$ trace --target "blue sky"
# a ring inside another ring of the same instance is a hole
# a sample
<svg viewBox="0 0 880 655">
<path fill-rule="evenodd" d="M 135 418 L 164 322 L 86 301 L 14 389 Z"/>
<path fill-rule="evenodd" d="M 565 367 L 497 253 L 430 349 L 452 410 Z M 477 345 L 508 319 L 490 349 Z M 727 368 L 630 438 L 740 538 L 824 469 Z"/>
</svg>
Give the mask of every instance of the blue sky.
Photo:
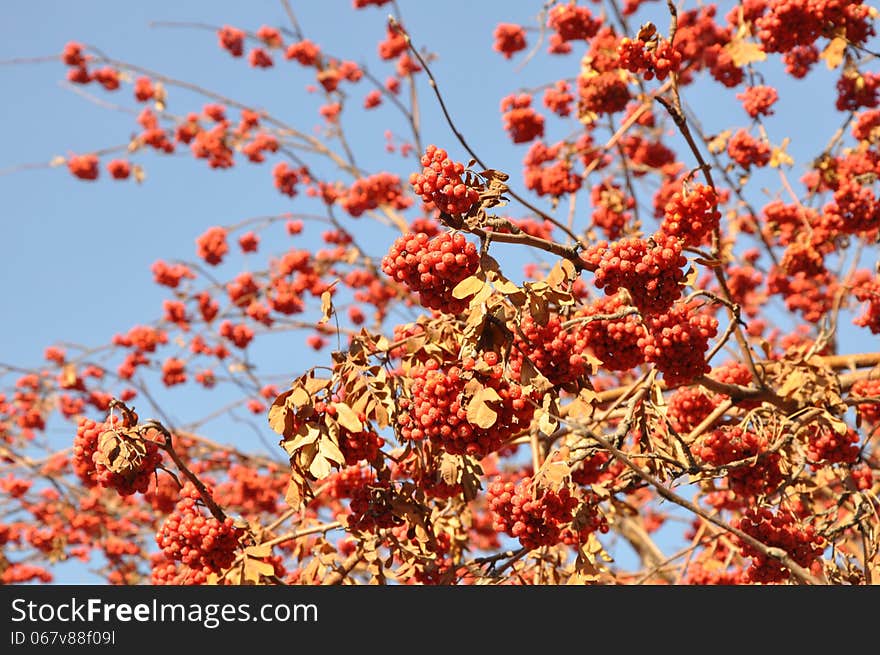
<svg viewBox="0 0 880 655">
<path fill-rule="evenodd" d="M 256 166 L 242 162 L 230 171 L 214 171 L 187 155 L 161 157 L 148 154 L 141 159 L 148 177 L 143 185 L 112 182 L 105 173 L 97 183 L 74 180 L 65 167 L 0 175 L 0 195 L 4 200 L 0 264 L 6 307 L 0 326 L 0 363 L 39 366 L 45 346 L 64 340 L 93 347 L 107 342 L 113 334 L 158 318 L 168 291 L 153 284 L 150 266 L 157 259 L 194 259 L 194 239 L 211 225 L 233 223 L 246 218 L 308 209 L 308 201 L 301 196 L 292 202 L 272 188 L 271 164 Z M 275 70 L 256 70 L 220 51 L 210 31 L 149 27 L 150 20 L 194 21 L 256 30 L 260 25 L 287 26 L 282 4 L 276 0 L 131 3 L 87 0 L 74 3 L 32 0 L 0 5 L 0 60 L 59 53 L 69 39 L 95 45 L 115 58 L 153 69 L 264 108 L 308 133 L 322 123 L 317 113 L 320 97 L 302 92 L 310 78 L 295 64 L 280 61 Z M 526 146 L 512 146 L 504 132 L 498 109 L 502 97 L 519 89 L 578 74 L 577 57 L 553 58 L 541 52 L 521 71 L 522 53 L 509 62 L 492 50 L 492 31 L 498 22 L 533 24 L 540 1 L 431 2 L 400 1 L 404 22 L 416 42 L 440 54 L 433 68 L 459 129 L 486 163 L 510 173 L 518 184 Z M 5 100 L 0 106 L 0 170 L 125 143 L 135 130 L 133 115 L 102 109 L 64 86 L 65 67 L 58 62 L 0 67 Z M 842 119 L 833 109 L 833 76 L 820 65 L 806 81 L 783 80 L 776 114 L 765 122 L 774 143 L 793 136 L 789 150 L 798 162 L 789 177 L 794 181 Z M 305 33 L 330 53 L 362 63 L 383 80 L 391 66 L 377 61 L 376 44 L 383 36 L 387 8 L 353 11 L 349 0 L 292 3 Z M 390 105 L 370 114 L 354 110 L 344 120 L 360 166 L 373 170 L 388 168 L 406 178 L 414 164 L 384 154 L 386 128 L 405 136 L 405 127 Z M 708 132 L 749 125 L 733 91 L 701 85 L 684 89 L 684 98 L 703 119 Z M 303 348 L 303 335 L 284 334 L 267 342 L 264 372 L 291 376 L 325 359 Z M 424 141 L 446 147 L 457 159 L 468 159 L 442 120 L 425 83 L 420 87 Z M 176 421 L 192 421 L 219 405 L 217 395 L 195 393 L 193 402 L 170 408 Z M 752 197 L 758 205 L 779 193 L 778 178 L 772 173 L 752 183 Z M 202 99 L 172 89 L 168 110 L 179 113 L 201 108 Z M 380 256 L 389 246 L 390 232 L 362 230 L 369 253 Z M 252 431 L 230 422 L 217 425 L 222 441 L 253 440 Z M 873 347 L 844 321 L 847 352 Z M 109 95 L 92 86 L 87 89 L 107 100 L 136 108 L 128 89 Z M 221 275 L 263 262 L 232 256 Z M 550 121 L 549 141 L 563 137 L 573 126 Z M 761 70 L 776 85 L 780 66 L 772 60 Z M 667 23 L 659 5 L 647 9 L 664 33 Z M 280 252 L 271 243 L 264 237 L 262 252 Z M 261 416 L 254 422 L 274 441 Z M 358 99 L 369 90 L 362 85 L 351 92 Z M 317 244 L 315 235 L 304 237 L 303 244 Z M 723 13 L 734 3 L 720 2 Z M 73 438 L 62 431 L 57 438 Z"/>
</svg>

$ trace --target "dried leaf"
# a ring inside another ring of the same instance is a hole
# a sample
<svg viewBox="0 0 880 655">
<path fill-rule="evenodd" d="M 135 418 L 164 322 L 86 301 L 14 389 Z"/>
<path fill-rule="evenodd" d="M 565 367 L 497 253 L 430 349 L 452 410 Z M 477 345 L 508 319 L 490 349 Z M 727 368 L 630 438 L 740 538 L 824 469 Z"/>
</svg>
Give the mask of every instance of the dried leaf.
<svg viewBox="0 0 880 655">
<path fill-rule="evenodd" d="M 278 397 L 270 408 L 268 414 L 268 421 L 269 425 L 274 432 L 282 435 L 286 433 L 291 426 L 288 422 L 288 418 L 289 410 L 285 401 L 290 392 L 286 392 Z"/>
<path fill-rule="evenodd" d="M 453 297 L 457 299 L 464 299 L 476 294 L 484 288 L 485 282 L 477 276 L 469 276 L 457 284 L 452 291 Z"/>
<path fill-rule="evenodd" d="M 454 456 L 444 453 L 441 458 L 439 469 L 441 479 L 447 484 L 452 485 L 457 483 L 459 478 L 459 472 L 458 459 Z"/>
<path fill-rule="evenodd" d="M 708 140 L 707 146 L 710 152 L 717 154 L 721 153 L 726 149 L 728 140 L 732 134 L 732 130 L 726 130 Z"/>
<path fill-rule="evenodd" d="M 332 439 L 326 438 L 319 441 L 319 453 L 325 458 L 342 466 L 345 464 L 345 458 L 338 446 Z"/>
<path fill-rule="evenodd" d="M 317 325 L 322 325 L 328 322 L 334 311 L 331 292 L 328 290 L 321 293 L 321 308 L 322 316 L 317 323 Z"/>
<path fill-rule="evenodd" d="M 835 69 L 842 63 L 847 45 L 847 39 L 837 36 L 830 41 L 820 56 L 821 59 L 824 59 L 829 70 Z"/>
<path fill-rule="evenodd" d="M 771 156 L 769 164 L 772 168 L 777 168 L 783 165 L 793 165 L 794 161 L 792 157 L 785 152 L 790 141 L 790 138 L 786 137 L 779 147 L 774 147 L 771 152 Z"/>
<path fill-rule="evenodd" d="M 320 451 L 316 453 L 309 466 L 309 473 L 319 480 L 328 477 L 332 471 L 332 467 L 330 462 Z"/>
<path fill-rule="evenodd" d="M 258 585 L 264 577 L 271 577 L 275 575 L 275 570 L 273 564 L 249 557 L 244 559 L 243 572 L 244 579 Z"/>
<path fill-rule="evenodd" d="M 486 429 L 494 425 L 498 417 L 498 413 L 491 407 L 484 402 L 483 395 L 485 390 L 481 390 L 472 397 L 467 409 L 467 418 L 468 422 L 481 428 Z"/>
<path fill-rule="evenodd" d="M 363 431 L 363 425 L 357 414 L 346 404 L 337 402 L 331 404 L 337 411 L 336 421 L 344 428 L 353 433 L 358 433 Z"/>
<path fill-rule="evenodd" d="M 754 62 L 764 61 L 767 57 L 760 44 L 742 39 L 735 38 L 728 44 L 725 47 L 735 66 L 742 67 Z"/>
</svg>

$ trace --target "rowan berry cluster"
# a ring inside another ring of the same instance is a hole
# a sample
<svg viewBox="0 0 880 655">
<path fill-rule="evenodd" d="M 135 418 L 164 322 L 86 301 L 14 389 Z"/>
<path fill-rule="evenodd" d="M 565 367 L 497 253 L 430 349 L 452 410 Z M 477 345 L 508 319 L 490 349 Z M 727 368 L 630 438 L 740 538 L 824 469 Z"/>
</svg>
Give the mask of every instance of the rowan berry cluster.
<svg viewBox="0 0 880 655">
<path fill-rule="evenodd" d="M 544 117 L 536 112 L 532 106 L 532 97 L 528 94 L 523 93 L 515 95 L 509 95 L 502 99 L 500 107 L 505 128 L 514 143 L 525 143 L 544 136 Z"/>
<path fill-rule="evenodd" d="M 216 226 L 208 229 L 196 240 L 197 247 L 197 255 L 207 263 L 213 266 L 219 265 L 229 250 L 227 239 L 227 230 L 222 227 Z"/>
<path fill-rule="evenodd" d="M 235 552 L 238 547 L 241 530 L 235 527 L 232 519 L 228 517 L 221 521 L 212 516 L 205 516 L 200 506 L 200 493 L 191 482 L 187 482 L 180 491 L 179 499 L 173 511 L 166 519 L 156 534 L 156 542 L 164 555 L 168 560 L 180 562 L 190 568 L 205 573 L 217 573 L 230 566 L 235 557 Z"/>
<path fill-rule="evenodd" d="M 728 140 L 727 151 L 731 159 L 741 167 L 747 171 L 753 166 L 760 168 L 765 166 L 770 162 L 771 156 L 770 148 L 765 141 L 756 139 L 749 134 L 746 130 L 740 129 Z"/>
<path fill-rule="evenodd" d="M 395 514 L 393 506 L 395 490 L 390 482 L 386 480 L 377 480 L 366 485 L 356 486 L 351 490 L 350 513 L 346 519 L 348 529 L 355 532 L 374 532 L 381 529 L 390 528 L 403 524 L 403 519 Z"/>
<path fill-rule="evenodd" d="M 571 92 L 571 85 L 564 80 L 558 80 L 555 85 L 546 89 L 542 101 L 545 107 L 560 117 L 566 117 L 570 115 L 571 111 L 571 104 L 574 100 L 574 96 Z"/>
<path fill-rule="evenodd" d="M 639 341 L 647 361 L 652 362 L 663 375 L 668 386 L 675 386 L 688 383 L 712 370 L 706 361 L 705 354 L 708 348 L 708 341 L 717 334 L 718 320 L 707 314 L 696 311 L 691 305 L 677 304 L 664 313 L 651 316 L 646 319 L 647 334 Z"/>
<path fill-rule="evenodd" d="M 712 413 L 720 403 L 720 396 L 707 391 L 701 387 L 695 386 L 684 386 L 675 389 L 668 399 L 667 408 L 667 415 L 674 429 L 680 433 L 688 434 Z"/>
<path fill-rule="evenodd" d="M 594 17 L 587 7 L 579 6 L 573 3 L 555 5 L 548 14 L 547 26 L 555 32 L 550 37 L 549 52 L 557 54 L 565 54 L 571 51 L 571 45 L 567 42 L 586 40 L 594 37 L 603 23 Z"/>
<path fill-rule="evenodd" d="M 467 309 L 469 298 L 455 298 L 452 293 L 457 284 L 477 271 L 479 264 L 479 256 L 475 246 L 460 232 L 442 234 L 430 240 L 426 233 L 412 233 L 403 235 L 396 240 L 382 261 L 382 270 L 394 280 L 405 285 L 411 291 L 419 294 L 419 302 L 425 307 L 452 314 L 457 314 Z"/>
<path fill-rule="evenodd" d="M 593 320 L 582 323 L 580 329 L 587 345 L 595 357 L 602 361 L 602 368 L 609 371 L 627 371 L 645 362 L 640 340 L 645 336 L 645 328 L 640 318 L 634 312 L 620 318 Z M 627 306 L 618 294 L 601 298 L 577 311 L 574 318 L 604 316 L 609 316 L 621 313 Z"/>
<path fill-rule="evenodd" d="M 859 446 L 860 438 L 858 433 L 849 427 L 842 435 L 827 425 L 812 424 L 807 430 L 807 459 L 814 468 L 824 465 L 837 463 L 852 464 L 858 460 L 860 452 Z"/>
<path fill-rule="evenodd" d="M 616 72 L 604 72 L 594 76 L 579 75 L 578 80 L 578 86 L 580 102 L 580 109 L 582 114 L 591 112 L 598 115 L 616 113 L 624 110 L 631 97 L 627 82 Z"/>
<path fill-rule="evenodd" d="M 572 163 L 565 155 L 563 141 L 549 147 L 541 141 L 536 141 L 529 149 L 524 159 L 524 182 L 527 188 L 533 191 L 540 196 L 549 195 L 555 197 L 559 197 L 578 191 L 582 183 L 582 178 L 573 169 Z"/>
<path fill-rule="evenodd" d="M 678 237 L 684 245 L 696 247 L 704 243 L 712 232 L 718 229 L 721 215 L 718 209 L 718 196 L 713 188 L 706 185 L 699 184 L 674 193 L 664 209 L 664 218 L 660 228 L 662 233 Z"/>
<path fill-rule="evenodd" d="M 851 388 L 851 395 L 856 398 L 874 398 L 879 399 L 875 402 L 866 402 L 858 404 L 856 408 L 862 421 L 866 422 L 871 425 L 875 425 L 880 424 L 880 378 L 876 379 L 866 379 L 855 382 Z"/>
<path fill-rule="evenodd" d="M 522 26 L 508 23 L 500 23 L 495 27 L 493 49 L 503 55 L 506 59 L 510 59 L 515 53 L 525 49 L 526 45 L 525 31 Z"/>
<path fill-rule="evenodd" d="M 363 213 L 377 208 L 383 205 L 387 205 L 397 210 L 407 209 L 412 203 L 411 198 L 403 195 L 400 178 L 398 176 L 383 172 L 356 180 L 348 190 L 346 195 L 340 200 L 340 204 L 352 217 L 360 217 Z"/>
<path fill-rule="evenodd" d="M 625 194 L 620 187 L 609 178 L 605 180 L 600 184 L 594 185 L 591 191 L 591 203 L 594 208 L 592 219 L 594 225 L 600 228 L 608 239 L 615 239 L 619 238 L 632 217 L 631 211 L 635 206 L 635 199 Z"/>
<path fill-rule="evenodd" d="M 628 290 L 635 306 L 645 315 L 656 314 L 668 310 L 681 294 L 681 283 L 685 277 L 682 268 L 686 263 L 679 240 L 673 236 L 660 233 L 650 240 L 631 238 L 621 239 L 611 244 L 606 241 L 601 241 L 588 247 L 582 254 L 582 258 L 591 269 L 595 271 L 594 284 L 608 295 L 616 294 L 620 288 Z"/>
<path fill-rule="evenodd" d="M 768 508 L 749 508 L 735 526 L 739 529 L 769 547 L 781 548 L 800 566 L 809 569 L 821 564 L 820 558 L 826 545 L 826 540 L 816 532 L 813 526 L 803 526 L 792 512 L 784 510 L 775 511 Z M 752 583 L 777 583 L 786 581 L 792 574 L 776 559 L 768 556 L 742 541 L 740 554 L 753 560 L 744 573 L 744 581 Z"/>
<path fill-rule="evenodd" d="M 646 41 L 641 39 L 631 39 L 624 37 L 618 45 L 619 65 L 633 73 L 640 74 L 648 81 L 655 77 L 659 80 L 664 80 L 672 72 L 677 72 L 682 62 L 682 55 L 670 42 L 664 39 Z"/>
<path fill-rule="evenodd" d="M 575 381 L 590 371 L 589 363 L 584 354 L 589 344 L 586 338 L 586 334 L 578 325 L 568 328 L 562 326 L 564 320 L 557 315 L 552 315 L 543 326 L 527 315 L 520 324 L 520 329 L 515 336 L 511 364 L 515 373 L 526 356 L 553 385 L 564 385 Z"/>
<path fill-rule="evenodd" d="M 449 158 L 446 151 L 432 144 L 427 146 L 425 154 L 420 159 L 423 169 L 422 173 L 412 173 L 409 181 L 416 193 L 427 203 L 432 203 L 442 212 L 453 215 L 466 214 L 479 199 L 479 190 L 473 186 L 466 185 L 462 177 L 465 171 L 464 165 Z"/>
<path fill-rule="evenodd" d="M 595 508 L 585 511 L 574 511 L 582 504 L 566 485 L 557 491 L 535 485 L 531 477 L 524 477 L 517 482 L 500 475 L 487 487 L 487 499 L 493 518 L 493 527 L 498 532 L 504 532 L 518 539 L 522 545 L 529 550 L 561 543 L 581 543 L 593 532 L 607 529 L 607 524 Z M 582 507 L 589 507 L 589 503 L 584 503 Z"/>
<path fill-rule="evenodd" d="M 462 362 L 441 365 L 435 360 L 428 360 L 424 365 L 415 367 L 409 371 L 411 399 L 401 399 L 399 422 L 401 434 L 407 441 L 429 440 L 451 454 L 468 454 L 481 457 L 497 450 L 517 432 L 529 427 L 534 411 L 534 406 L 521 386 L 503 378 L 503 368 L 495 352 L 486 352 L 479 359 L 467 358 Z M 484 389 L 492 389 L 491 399 L 487 403 L 497 415 L 489 427 L 481 427 L 468 419 L 468 407 L 471 400 L 465 392 L 468 381 L 477 378 Z"/>
<path fill-rule="evenodd" d="M 784 478 L 780 465 L 781 457 L 778 452 L 768 453 L 769 443 L 766 436 L 738 427 L 725 426 L 712 431 L 702 438 L 695 452 L 703 461 L 718 467 L 722 467 L 735 462 L 739 463 L 728 470 L 727 477 L 729 487 L 737 496 L 754 497 L 771 493 L 779 487 Z M 753 460 L 748 463 L 741 460 Z"/>
</svg>

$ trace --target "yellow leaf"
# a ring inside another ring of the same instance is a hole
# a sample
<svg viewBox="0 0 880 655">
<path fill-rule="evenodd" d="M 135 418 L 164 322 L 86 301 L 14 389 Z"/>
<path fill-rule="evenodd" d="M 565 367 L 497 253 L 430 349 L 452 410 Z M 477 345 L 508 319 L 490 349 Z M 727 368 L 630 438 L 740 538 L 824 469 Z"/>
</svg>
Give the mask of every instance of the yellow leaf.
<svg viewBox="0 0 880 655">
<path fill-rule="evenodd" d="M 293 388 L 286 403 L 296 408 L 307 406 L 311 404 L 311 398 L 308 393 L 303 387 L 298 386 Z"/>
<path fill-rule="evenodd" d="M 331 439 L 322 439 L 319 444 L 319 452 L 328 460 L 336 463 L 340 465 L 344 465 L 346 459 L 335 442 Z"/>
<path fill-rule="evenodd" d="M 735 66 L 742 67 L 750 63 L 760 61 L 766 60 L 766 54 L 763 50 L 760 44 L 744 40 L 733 40 L 725 47 L 732 59 Z"/>
<path fill-rule="evenodd" d="M 328 459 L 327 459 L 319 452 L 316 454 L 309 467 L 309 472 L 318 480 L 328 477 L 332 471 L 332 467 Z"/>
<path fill-rule="evenodd" d="M 322 325 L 329 320 L 333 312 L 332 295 L 329 290 L 323 292 L 321 295 L 321 306 L 322 316 L 317 324 Z"/>
<path fill-rule="evenodd" d="M 505 279 L 499 279 L 494 282 L 494 286 L 496 290 L 503 294 L 512 294 L 520 292 L 522 290 L 518 286 L 509 280 Z"/>
<path fill-rule="evenodd" d="M 847 434 L 848 430 L 847 424 L 842 420 L 826 411 L 823 415 L 823 417 L 836 434 L 842 436 Z"/>
<path fill-rule="evenodd" d="M 245 554 L 251 557 L 256 558 L 265 558 L 271 556 L 272 552 L 272 547 L 266 544 L 258 544 L 260 545 L 251 546 L 245 549 Z"/>
<path fill-rule="evenodd" d="M 785 152 L 790 140 L 787 136 L 779 147 L 774 147 L 771 153 L 771 158 L 769 164 L 771 167 L 776 168 L 785 165 L 794 165 L 794 160 Z"/>
<path fill-rule="evenodd" d="M 476 276 L 469 276 L 458 283 L 454 288 L 452 292 L 453 297 L 457 299 L 464 299 L 476 294 L 485 286 L 485 282 Z"/>
<path fill-rule="evenodd" d="M 282 435 L 286 432 L 288 408 L 283 404 L 273 404 L 268 413 L 268 420 L 270 428 L 275 432 Z"/>
<path fill-rule="evenodd" d="M 732 134 L 732 130 L 725 130 L 708 141 L 708 148 L 710 152 L 717 154 L 722 152 L 726 149 L 728 140 Z"/>
<path fill-rule="evenodd" d="M 558 427 L 558 422 L 555 417 L 552 416 L 548 413 L 540 409 L 540 416 L 538 426 L 542 433 L 549 436 L 555 432 Z"/>
<path fill-rule="evenodd" d="M 337 411 L 336 419 L 339 425 L 353 433 L 358 433 L 363 431 L 363 424 L 353 410 L 347 404 L 335 402 L 332 405 Z"/>
<path fill-rule="evenodd" d="M 844 54 L 847 46 L 847 42 L 845 38 L 835 37 L 828 44 L 820 56 L 821 59 L 824 59 L 829 70 L 833 70 L 839 66 L 843 60 Z"/>
<path fill-rule="evenodd" d="M 467 412 L 467 420 L 472 424 L 484 429 L 487 429 L 497 422 L 498 415 L 495 410 L 484 402 L 482 392 L 477 392 L 472 398 L 468 405 Z"/>
</svg>

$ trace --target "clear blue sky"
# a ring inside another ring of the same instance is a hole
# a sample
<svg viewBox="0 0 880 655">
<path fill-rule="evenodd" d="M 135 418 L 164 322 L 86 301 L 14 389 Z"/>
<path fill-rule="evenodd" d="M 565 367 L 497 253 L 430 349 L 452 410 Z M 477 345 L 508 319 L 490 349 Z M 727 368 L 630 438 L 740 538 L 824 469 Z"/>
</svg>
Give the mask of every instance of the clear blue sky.
<svg viewBox="0 0 880 655">
<path fill-rule="evenodd" d="M 241 162 L 230 171 L 214 171 L 186 154 L 167 158 L 148 155 L 139 160 L 148 171 L 145 184 L 112 182 L 105 173 L 96 184 L 74 180 L 65 167 L 0 175 L 0 196 L 4 199 L 0 270 L 5 296 L 4 320 L 0 321 L 0 362 L 24 366 L 39 366 L 45 346 L 62 340 L 93 346 L 106 343 L 113 334 L 158 318 L 168 291 L 153 284 L 149 266 L 157 259 L 193 259 L 195 238 L 209 226 L 310 207 L 302 196 L 292 202 L 272 188 L 270 164 L 256 166 Z M 287 26 L 286 15 L 277 0 L 159 2 L 31 1 L 0 4 L 0 60 L 59 53 L 69 39 L 95 45 L 113 57 L 194 82 L 225 95 L 263 107 L 306 132 L 319 125 L 318 98 L 302 93 L 309 79 L 298 65 L 279 60 L 276 69 L 258 71 L 218 50 L 213 32 L 149 27 L 152 20 L 194 21 L 256 30 L 260 25 Z M 540 1 L 428 2 L 400 0 L 405 24 L 416 42 L 440 54 L 433 68 L 455 119 L 473 147 L 490 166 L 511 172 L 518 185 L 526 146 L 513 146 L 504 132 L 498 109 L 502 97 L 518 89 L 578 74 L 577 57 L 553 58 L 541 53 L 517 73 L 522 53 L 509 62 L 492 50 L 492 31 L 498 22 L 533 24 Z M 63 87 L 65 68 L 57 62 L 22 66 L 0 66 L 4 101 L 0 106 L 0 169 L 124 143 L 136 131 L 132 116 L 100 108 Z M 840 122 L 830 91 L 834 80 L 821 64 L 806 82 L 782 82 L 776 114 L 765 122 L 774 143 L 792 135 L 790 150 L 797 162 L 794 180 Z M 292 2 L 305 33 L 329 52 L 368 65 L 383 80 L 391 66 L 377 62 L 376 42 L 383 37 L 387 8 L 353 11 L 350 0 Z M 413 165 L 383 153 L 386 127 L 405 135 L 405 127 L 390 105 L 372 114 L 354 111 L 344 120 L 360 165 L 370 170 L 391 169 L 406 178 Z M 684 99 L 703 117 L 708 131 L 749 125 L 733 91 L 711 85 L 685 88 Z M 273 354 L 260 370 L 292 376 L 326 357 L 310 355 L 302 346 L 303 335 L 286 335 L 272 342 Z M 458 159 L 468 159 L 444 123 L 425 83 L 421 89 L 425 142 L 446 146 Z M 197 401 L 171 407 L 177 421 L 193 420 L 218 406 L 208 395 L 196 395 Z M 199 109 L 203 101 L 172 89 L 169 110 L 178 113 Z M 377 230 L 365 243 L 374 256 L 387 250 L 389 235 Z M 868 338 L 845 327 L 847 351 L 865 349 Z M 753 184 L 757 204 L 779 192 L 777 177 L 768 175 L 765 195 Z M 133 107 L 129 87 L 114 95 L 90 87 L 98 96 Z M 550 120 L 549 140 L 559 139 L 574 127 Z M 668 25 L 660 4 L 647 7 L 663 33 Z M 235 424 L 221 425 L 220 440 L 238 441 Z M 232 256 L 223 271 L 231 274 L 250 264 Z M 764 73 L 775 85 L 779 64 L 769 61 Z M 271 443 L 274 439 L 261 417 L 255 421 Z M 262 252 L 277 252 L 287 245 L 275 248 L 264 240 Z M 359 99 L 368 90 L 363 84 L 351 93 Z M 58 581 L 79 582 L 80 571 Z M 303 244 L 317 244 L 316 237 L 304 237 Z M 736 3 L 719 2 L 724 12 Z"/>
</svg>

